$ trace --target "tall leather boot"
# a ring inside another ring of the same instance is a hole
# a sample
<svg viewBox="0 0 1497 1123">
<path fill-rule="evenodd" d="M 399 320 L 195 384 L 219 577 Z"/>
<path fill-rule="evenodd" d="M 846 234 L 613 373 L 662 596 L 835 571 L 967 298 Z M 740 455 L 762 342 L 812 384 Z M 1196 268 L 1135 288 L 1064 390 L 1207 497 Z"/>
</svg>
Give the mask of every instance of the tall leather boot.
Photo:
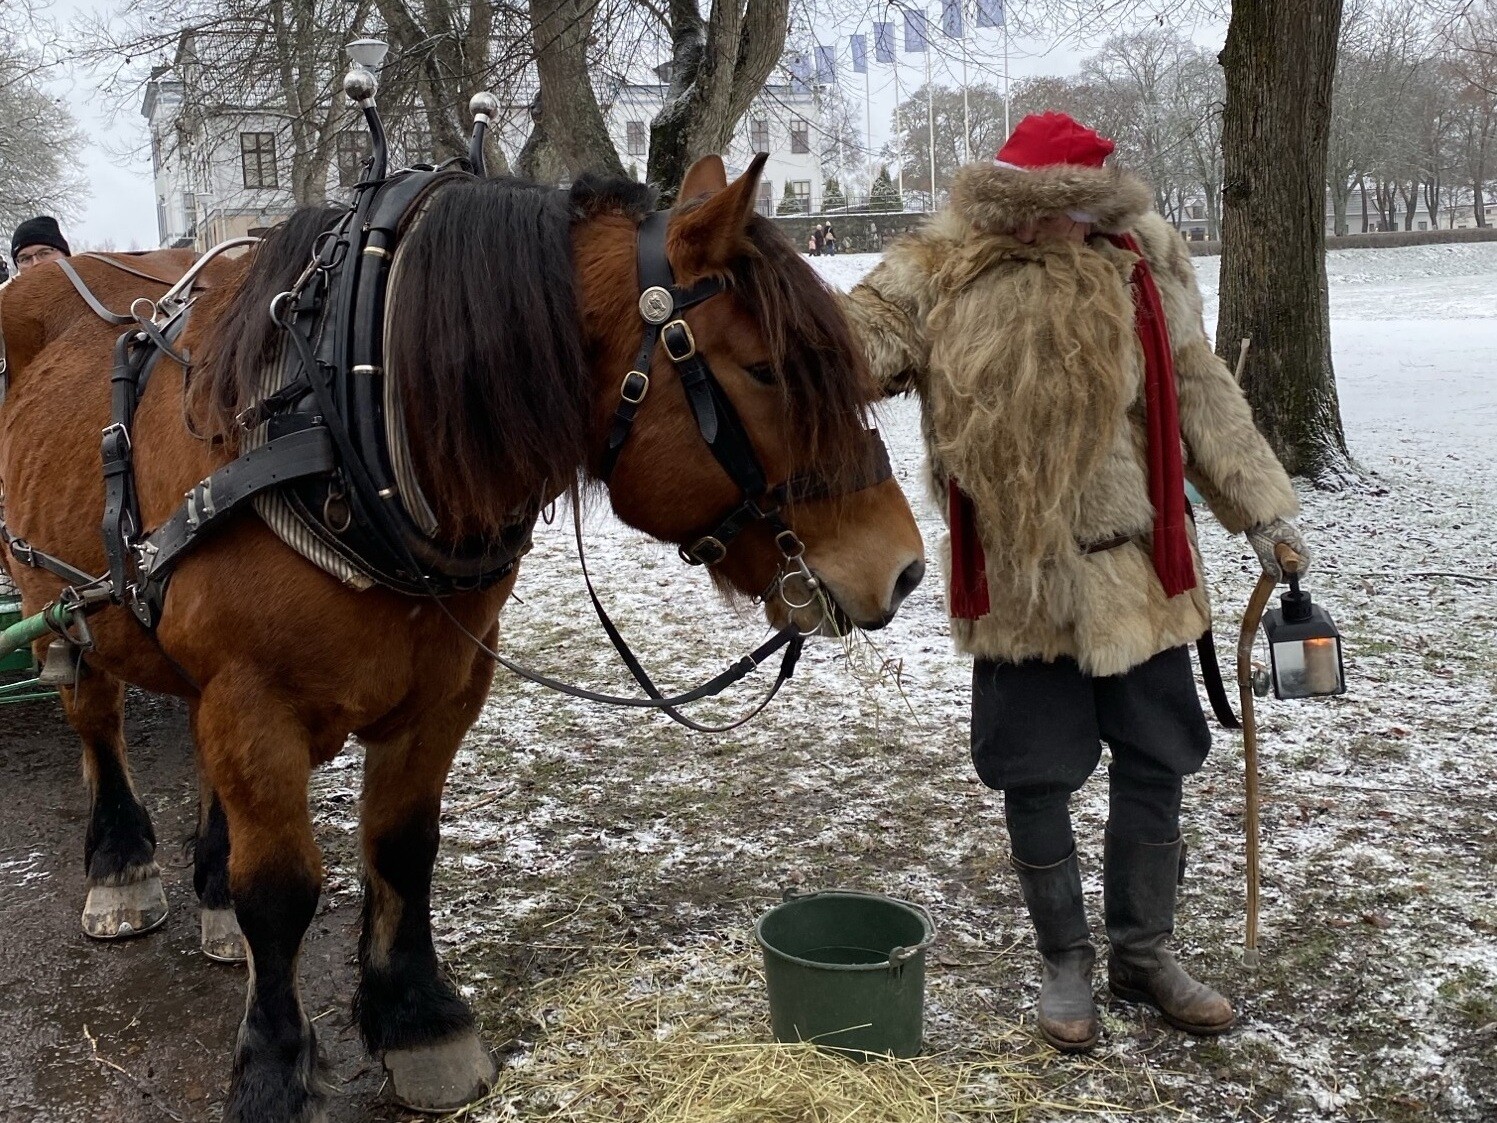
<svg viewBox="0 0 1497 1123">
<path fill-rule="evenodd" d="M 1173 932 L 1182 840 L 1161 844 L 1144 844 L 1123 839 L 1109 832 L 1106 836 L 1104 859 L 1104 903 L 1106 928 L 1111 947 L 1108 964 L 1110 990 L 1120 999 L 1153 1005 L 1170 1024 L 1189 1033 L 1208 1036 L 1223 1033 L 1234 1025 L 1235 1014 L 1228 1000 L 1217 991 L 1189 977 L 1164 945 Z"/>
<path fill-rule="evenodd" d="M 1037 1007 L 1037 1020 L 1042 1037 L 1061 1052 L 1086 1052 L 1096 1045 L 1100 1027 L 1092 986 L 1092 970 L 1095 958 L 1085 914 L 1077 856 L 1074 849 L 1068 857 L 1050 866 L 1033 867 L 1013 859 L 1043 962 L 1041 987 Z"/>
</svg>

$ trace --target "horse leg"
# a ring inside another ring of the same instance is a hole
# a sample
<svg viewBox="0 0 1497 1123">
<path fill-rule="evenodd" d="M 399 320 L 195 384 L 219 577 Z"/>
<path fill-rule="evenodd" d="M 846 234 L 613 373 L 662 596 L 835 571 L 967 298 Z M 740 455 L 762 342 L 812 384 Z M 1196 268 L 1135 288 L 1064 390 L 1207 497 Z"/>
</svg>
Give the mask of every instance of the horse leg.
<svg viewBox="0 0 1497 1123">
<path fill-rule="evenodd" d="M 168 908 L 159 869 L 154 859 L 156 841 L 150 817 L 135 793 L 128 768 L 123 728 L 124 682 L 91 667 L 74 686 L 61 691 L 66 716 L 83 743 L 83 772 L 91 800 L 85 844 L 86 900 L 82 916 L 83 932 L 94 939 L 111 940 L 141 935 L 160 926 L 166 919 Z"/>
<path fill-rule="evenodd" d="M 221 805 L 232 845 L 228 856 L 229 890 L 248 953 L 249 972 L 246 1011 L 238 1036 L 224 1123 L 310 1123 L 321 1118 L 322 1083 L 314 1032 L 299 997 L 297 969 L 300 946 L 319 899 L 322 871 L 307 804 L 307 786 L 312 764 L 311 736 L 291 708 L 249 676 L 226 671 L 206 685 L 196 711 L 200 758 L 207 778 Z"/>
<path fill-rule="evenodd" d="M 367 739 L 361 830 L 366 879 L 360 952 L 361 976 L 354 1012 L 370 1053 L 382 1057 L 396 1100 L 408 1107 L 426 1111 L 450 1111 L 483 1095 L 497 1074 L 496 1064 L 478 1036 L 471 1012 L 443 973 L 433 945 L 430 918 L 431 876 L 438 848 L 441 793 L 455 752 L 487 694 L 491 669 L 478 670 L 459 700 L 426 710 L 393 735 Z"/>
<path fill-rule="evenodd" d="M 194 885 L 200 907 L 201 949 L 206 957 L 217 962 L 242 963 L 246 958 L 244 939 L 234 912 L 229 883 L 229 838 L 227 821 L 222 804 L 200 771 L 200 803 L 198 828 L 194 838 Z"/>
</svg>

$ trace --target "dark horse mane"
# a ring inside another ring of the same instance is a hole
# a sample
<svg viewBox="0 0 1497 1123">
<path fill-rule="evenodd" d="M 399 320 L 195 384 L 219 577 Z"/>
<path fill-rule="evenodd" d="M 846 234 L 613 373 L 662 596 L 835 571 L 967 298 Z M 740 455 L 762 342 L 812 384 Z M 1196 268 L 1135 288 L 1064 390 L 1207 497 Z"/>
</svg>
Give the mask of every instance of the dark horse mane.
<svg viewBox="0 0 1497 1123">
<path fill-rule="evenodd" d="M 519 503 L 566 489 L 587 462 L 592 415 L 592 376 L 581 332 L 571 247 L 572 224 L 606 213 L 620 213 L 637 223 L 655 207 L 654 190 L 631 180 L 583 176 L 566 192 L 511 178 L 479 179 L 457 173 L 437 179 L 400 243 L 398 273 L 388 306 L 386 366 L 402 372 L 406 421 L 419 478 L 448 530 L 463 534 L 492 533 L 513 521 Z M 862 434 L 871 383 L 836 297 L 771 221 L 756 215 L 749 225 L 746 252 L 731 270 L 730 284 L 760 322 L 787 406 L 799 461 L 815 463 L 828 476 L 857 469 L 866 446 Z M 233 443 L 236 416 L 250 400 L 265 365 L 275 360 L 281 340 L 266 311 L 275 294 L 290 288 L 311 258 L 316 240 L 344 213 L 341 208 L 303 207 L 267 237 L 202 352 L 194 388 L 194 411 L 209 429 Z"/>
</svg>

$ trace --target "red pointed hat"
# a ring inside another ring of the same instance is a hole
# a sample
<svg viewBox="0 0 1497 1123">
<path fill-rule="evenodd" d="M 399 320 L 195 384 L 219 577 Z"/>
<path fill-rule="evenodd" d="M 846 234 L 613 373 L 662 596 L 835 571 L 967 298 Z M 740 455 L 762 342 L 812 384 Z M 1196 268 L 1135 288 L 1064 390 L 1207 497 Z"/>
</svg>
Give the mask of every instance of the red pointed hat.
<svg viewBox="0 0 1497 1123">
<path fill-rule="evenodd" d="M 1076 121 L 1067 114 L 1052 111 L 1042 114 L 1025 116 L 993 159 L 997 166 L 1024 171 L 1061 165 L 1100 169 L 1115 149 L 1115 143 Z"/>
</svg>

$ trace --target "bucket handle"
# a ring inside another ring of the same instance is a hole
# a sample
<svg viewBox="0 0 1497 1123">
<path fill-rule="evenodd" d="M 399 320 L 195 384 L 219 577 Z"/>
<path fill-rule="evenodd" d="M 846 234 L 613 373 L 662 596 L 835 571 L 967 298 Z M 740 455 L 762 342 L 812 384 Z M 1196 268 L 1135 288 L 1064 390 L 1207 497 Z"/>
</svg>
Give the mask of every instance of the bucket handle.
<svg viewBox="0 0 1497 1123">
<path fill-rule="evenodd" d="M 886 894 L 855 889 L 816 890 L 808 892 L 799 892 L 792 885 L 782 892 L 782 901 L 803 900 L 826 895 L 857 896 L 899 905 L 912 909 L 922 916 L 929 934 L 918 943 L 909 947 L 897 946 L 891 950 L 887 966 L 892 971 L 899 969 L 908 961 L 929 948 L 936 940 L 936 929 L 932 916 L 926 908 L 918 903 L 896 899 Z"/>
</svg>

